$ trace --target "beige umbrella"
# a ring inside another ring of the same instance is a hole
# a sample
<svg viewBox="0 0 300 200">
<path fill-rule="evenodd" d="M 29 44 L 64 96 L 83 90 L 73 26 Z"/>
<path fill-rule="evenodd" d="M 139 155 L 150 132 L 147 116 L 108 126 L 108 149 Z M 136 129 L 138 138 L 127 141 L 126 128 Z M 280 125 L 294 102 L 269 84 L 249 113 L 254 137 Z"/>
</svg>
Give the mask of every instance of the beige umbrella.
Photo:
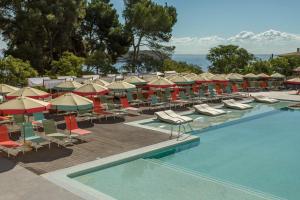
<svg viewBox="0 0 300 200">
<path fill-rule="evenodd" d="M 210 79 L 215 75 L 209 72 L 206 72 L 201 74 L 200 75 Z"/>
<path fill-rule="evenodd" d="M 6 97 L 8 99 L 12 99 L 17 97 L 24 96 L 36 99 L 41 99 L 46 98 L 50 96 L 50 94 L 46 92 L 33 88 L 29 87 L 25 87 L 18 90 L 7 94 Z"/>
<path fill-rule="evenodd" d="M 63 82 L 55 86 L 54 89 L 64 91 L 71 91 L 82 86 L 83 85 L 78 82 L 74 81 L 66 81 L 64 82 Z"/>
<path fill-rule="evenodd" d="M 244 74 L 244 78 L 249 79 L 257 79 L 258 77 L 258 76 L 252 73 L 249 73 L 245 75 Z"/>
<path fill-rule="evenodd" d="M 194 83 L 194 81 L 190 79 L 183 76 L 177 75 L 173 75 L 175 76 L 167 77 L 167 79 L 173 82 L 178 85 L 189 85 Z"/>
<path fill-rule="evenodd" d="M 0 105 L 0 113 L 4 115 L 23 114 L 27 114 L 31 113 L 42 112 L 49 109 L 50 105 L 50 103 L 28 97 L 20 96 L 22 97 L 17 97 L 4 103 Z"/>
<path fill-rule="evenodd" d="M 270 78 L 270 76 L 264 73 L 261 73 L 257 75 L 259 78 Z"/>
<path fill-rule="evenodd" d="M 136 88 L 136 86 L 132 84 L 128 83 L 124 81 L 115 81 L 113 82 L 108 85 L 107 86 L 108 89 L 115 92 L 122 92 L 128 90 L 132 90 Z"/>
<path fill-rule="evenodd" d="M 88 83 L 86 84 L 85 84 L 78 88 L 73 91 L 74 93 L 85 96 L 91 95 L 95 95 L 104 94 L 108 93 L 108 89 L 105 87 L 95 83 Z"/>
<path fill-rule="evenodd" d="M 129 76 L 131 77 L 127 77 L 124 81 L 131 84 L 136 85 L 143 85 L 147 83 L 148 82 L 136 76 Z"/>
<path fill-rule="evenodd" d="M 15 87 L 5 84 L 0 84 L 0 94 L 5 94 L 19 90 L 19 88 Z"/>
<path fill-rule="evenodd" d="M 243 80 L 243 76 L 241 74 L 235 73 L 231 73 L 229 74 L 225 77 L 231 81 L 242 81 Z"/>
<path fill-rule="evenodd" d="M 52 108 L 63 111 L 72 111 L 85 110 L 92 109 L 93 107 L 93 101 L 90 100 L 86 98 L 73 93 L 68 93 L 63 95 L 62 95 L 50 101 Z"/>
<path fill-rule="evenodd" d="M 207 74 L 201 74 L 197 76 L 197 78 L 196 82 L 199 83 L 205 83 L 212 82 L 212 79 L 207 76 Z"/>
<path fill-rule="evenodd" d="M 91 82 L 98 84 L 102 86 L 106 86 L 109 85 L 109 82 L 106 81 L 101 79 L 96 79 Z"/>
<path fill-rule="evenodd" d="M 157 78 L 153 80 L 148 83 L 148 86 L 152 87 L 161 88 L 165 88 L 175 86 L 175 83 L 165 78 L 161 77 L 157 77 Z"/>
<path fill-rule="evenodd" d="M 290 84 L 299 85 L 300 85 L 300 77 L 295 77 L 297 78 L 293 78 L 286 81 L 286 83 Z"/>
<path fill-rule="evenodd" d="M 300 71 L 300 67 L 296 67 L 298 68 L 293 69 L 293 71 L 299 73 Z"/>
<path fill-rule="evenodd" d="M 184 77 L 194 81 L 197 81 L 198 77 L 198 75 L 194 73 L 191 73 L 184 75 Z"/>
<path fill-rule="evenodd" d="M 144 76 L 143 79 L 148 82 L 152 81 L 153 80 L 157 79 L 158 76 L 149 75 L 151 76 L 147 75 L 149 76 Z"/>
<path fill-rule="evenodd" d="M 285 76 L 279 73 L 275 73 L 271 75 L 272 78 L 283 79 L 285 78 Z"/>
<path fill-rule="evenodd" d="M 226 76 L 225 74 L 217 74 L 212 77 L 211 78 L 213 81 L 218 82 L 227 82 L 229 80 Z"/>
</svg>

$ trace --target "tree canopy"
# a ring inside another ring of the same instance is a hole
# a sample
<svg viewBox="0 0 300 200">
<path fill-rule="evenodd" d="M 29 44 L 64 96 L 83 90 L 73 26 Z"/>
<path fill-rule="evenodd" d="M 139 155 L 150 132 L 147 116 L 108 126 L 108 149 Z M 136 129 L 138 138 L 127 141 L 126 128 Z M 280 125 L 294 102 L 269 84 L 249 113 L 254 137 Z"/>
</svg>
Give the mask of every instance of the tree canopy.
<svg viewBox="0 0 300 200">
<path fill-rule="evenodd" d="M 138 64 L 139 55 L 141 47 L 155 50 L 170 51 L 174 50 L 174 47 L 163 45 L 171 39 L 173 27 L 177 21 L 177 16 L 176 9 L 172 6 L 164 5 L 160 5 L 156 3 L 151 0 L 124 0 L 125 4 L 125 9 L 123 14 L 125 21 L 125 25 L 126 29 L 130 32 L 132 39 L 131 43 L 132 53 L 131 59 L 129 61 L 129 67 L 131 71 L 140 71 Z"/>
</svg>

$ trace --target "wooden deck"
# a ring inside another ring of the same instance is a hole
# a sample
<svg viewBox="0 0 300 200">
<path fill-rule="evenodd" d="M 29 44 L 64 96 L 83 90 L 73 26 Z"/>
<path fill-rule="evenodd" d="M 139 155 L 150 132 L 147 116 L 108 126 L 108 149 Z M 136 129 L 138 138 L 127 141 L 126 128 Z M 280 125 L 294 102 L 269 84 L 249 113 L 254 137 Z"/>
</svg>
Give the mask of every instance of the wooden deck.
<svg viewBox="0 0 300 200">
<path fill-rule="evenodd" d="M 35 152 L 34 151 L 25 153 L 25 155 L 20 154 L 17 158 L 7 158 L 10 160 L 16 165 L 20 165 L 37 174 L 41 174 L 69 167 L 97 159 L 139 148 L 164 141 L 169 139 L 169 135 L 162 133 L 153 131 L 127 125 L 123 123 L 151 117 L 151 115 L 142 115 L 140 116 L 126 116 L 125 122 L 123 119 L 113 119 L 103 120 L 99 122 L 96 120 L 93 124 L 88 121 L 79 122 L 79 127 L 92 131 L 92 133 L 87 138 L 87 142 L 80 143 L 66 148 L 62 147 L 57 147 L 57 145 L 53 143 L 50 150 L 46 147 L 42 148 Z M 63 125 L 58 128 L 64 129 Z"/>
</svg>

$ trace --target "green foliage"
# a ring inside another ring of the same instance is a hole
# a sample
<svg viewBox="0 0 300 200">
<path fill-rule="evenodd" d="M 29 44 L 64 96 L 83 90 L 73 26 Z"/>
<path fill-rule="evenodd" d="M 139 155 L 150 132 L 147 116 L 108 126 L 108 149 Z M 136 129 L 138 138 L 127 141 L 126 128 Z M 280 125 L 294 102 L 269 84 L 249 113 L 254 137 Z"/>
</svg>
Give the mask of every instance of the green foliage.
<svg viewBox="0 0 300 200">
<path fill-rule="evenodd" d="M 109 56 L 105 53 L 101 51 L 95 51 L 93 54 L 86 58 L 85 63 L 87 67 L 87 68 L 86 72 L 90 73 L 94 72 L 97 74 L 101 74 L 105 75 L 109 73 L 116 73 L 117 71 L 117 69 L 111 65 L 111 60 Z"/>
<path fill-rule="evenodd" d="M 48 71 L 48 74 L 51 75 L 60 75 L 65 76 L 63 75 L 72 76 L 81 76 L 83 72 L 82 67 L 83 69 L 84 59 L 85 58 L 79 57 L 70 52 L 65 52 L 61 55 L 63 56 L 57 61 L 53 60 L 51 65 L 52 67 L 51 71 Z"/>
<path fill-rule="evenodd" d="M 40 74 L 44 74 L 48 70 L 50 70 L 52 61 L 59 59 L 64 51 L 70 51 L 79 55 L 83 53 L 83 47 L 81 38 L 78 34 L 78 29 L 81 21 L 85 14 L 84 5 L 84 0 L 40 0 L 36 1 L 6 0 L 2 0 L 0 3 L 0 29 L 4 38 L 8 43 L 8 48 L 5 52 L 6 55 L 12 55 L 15 57 L 25 60 L 29 60 L 31 64 Z"/>
<path fill-rule="evenodd" d="M 156 3 L 151 0 L 125 0 L 125 9 L 123 13 L 125 20 L 125 25 L 127 30 L 131 33 L 132 37 L 132 41 L 131 46 L 133 50 L 132 55 L 130 58 L 129 63 L 132 71 L 136 71 L 136 67 L 140 67 L 138 65 L 139 54 L 141 45 L 147 47 L 153 50 L 153 48 L 158 49 L 162 49 L 166 48 L 162 43 L 167 42 L 171 39 L 172 33 L 172 29 L 175 24 L 177 20 L 177 15 L 175 7 L 165 5 L 165 6 L 160 5 Z"/>
<path fill-rule="evenodd" d="M 234 45 L 220 45 L 217 47 L 213 47 L 215 48 L 210 49 L 209 53 L 207 56 L 207 58 L 212 64 L 209 68 L 210 71 L 214 73 L 220 73 L 220 74 L 233 72 L 240 73 L 244 70 L 245 67 L 253 61 L 254 61 L 254 55 L 249 53 L 247 50 Z"/>
<path fill-rule="evenodd" d="M 111 63 L 115 63 L 118 57 L 126 53 L 127 53 L 131 40 L 129 33 L 125 31 L 123 26 L 119 22 L 117 12 L 113 7 L 109 0 L 93 0 L 87 4 L 85 17 L 81 25 L 81 32 L 85 41 L 86 45 L 86 52 L 94 57 L 94 52 L 97 51 L 97 56 L 101 51 L 105 56 Z"/>
<path fill-rule="evenodd" d="M 190 73 L 194 73 L 198 74 L 203 72 L 201 68 L 202 67 L 196 66 L 198 65 L 189 64 L 185 62 L 178 62 L 170 59 L 166 59 L 165 61 L 164 59 L 162 71 L 175 71 L 179 73 L 187 72 Z"/>
<path fill-rule="evenodd" d="M 24 61 L 20 59 L 15 58 L 11 56 L 8 56 L 0 60 L 0 83 L 4 83 L 16 86 L 23 86 L 27 84 L 27 78 L 34 77 L 38 75 L 37 71 L 33 69 L 28 61 Z"/>
</svg>

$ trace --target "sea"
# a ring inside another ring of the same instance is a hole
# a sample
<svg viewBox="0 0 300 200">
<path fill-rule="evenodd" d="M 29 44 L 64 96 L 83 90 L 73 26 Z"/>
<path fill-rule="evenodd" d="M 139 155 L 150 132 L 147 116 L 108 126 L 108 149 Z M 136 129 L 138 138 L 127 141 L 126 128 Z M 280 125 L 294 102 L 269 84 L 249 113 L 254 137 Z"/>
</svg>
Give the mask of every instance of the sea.
<svg viewBox="0 0 300 200">
<path fill-rule="evenodd" d="M 203 71 L 207 71 L 209 66 L 211 65 L 210 61 L 208 59 L 207 61 L 206 55 L 200 54 L 201 55 L 191 54 L 173 54 L 172 59 L 176 60 L 177 61 L 183 61 L 188 63 L 191 64 L 197 65 L 201 67 Z M 258 59 L 265 60 L 267 60 L 273 55 L 269 54 L 258 54 L 254 56 Z"/>
</svg>

